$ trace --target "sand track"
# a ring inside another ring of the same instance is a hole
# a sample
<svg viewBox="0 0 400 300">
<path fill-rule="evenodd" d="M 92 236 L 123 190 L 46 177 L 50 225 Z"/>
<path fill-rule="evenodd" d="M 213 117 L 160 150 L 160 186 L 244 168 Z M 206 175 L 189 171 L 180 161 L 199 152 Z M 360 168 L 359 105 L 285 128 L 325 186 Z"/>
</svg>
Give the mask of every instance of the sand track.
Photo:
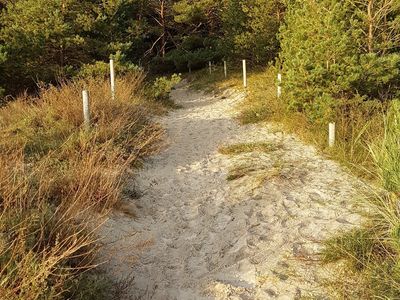
<svg viewBox="0 0 400 300">
<path fill-rule="evenodd" d="M 171 112 L 158 121 L 166 128 L 169 145 L 167 149 L 147 162 L 135 181 L 135 189 L 139 190 L 140 197 L 131 201 L 136 208 L 138 218 L 116 213 L 106 223 L 102 233 L 106 245 L 101 253 L 109 262 L 104 267 L 118 279 L 134 274 L 135 279 L 129 289 L 131 299 L 294 299 L 309 295 L 325 296 L 319 286 L 327 272 L 314 261 L 321 246 L 320 241 L 330 234 L 358 223 L 359 217 L 352 212 L 350 199 L 360 183 L 346 173 L 335 163 L 320 157 L 311 146 L 306 146 L 294 137 L 283 133 L 270 125 L 260 125 L 240 126 L 235 120 L 234 106 L 243 99 L 244 95 L 230 91 L 218 96 L 194 92 L 184 84 L 172 92 L 172 99 L 183 108 Z M 266 153 L 255 152 L 232 156 L 220 155 L 217 150 L 222 145 L 257 141 L 268 142 L 275 146 L 273 151 Z M 246 176 L 227 182 L 228 171 L 236 168 L 246 169 Z"/>
</svg>

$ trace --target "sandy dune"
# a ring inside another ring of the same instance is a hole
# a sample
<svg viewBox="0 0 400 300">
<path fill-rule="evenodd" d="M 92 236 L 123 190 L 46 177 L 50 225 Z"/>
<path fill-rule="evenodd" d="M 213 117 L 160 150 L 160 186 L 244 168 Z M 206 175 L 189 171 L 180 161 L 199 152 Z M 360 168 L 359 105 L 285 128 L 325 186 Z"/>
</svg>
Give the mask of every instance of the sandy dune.
<svg viewBox="0 0 400 300">
<path fill-rule="evenodd" d="M 184 83 L 172 93 L 173 100 L 184 108 L 170 112 L 158 121 L 166 128 L 169 145 L 165 151 L 147 162 L 136 178 L 134 189 L 139 191 L 139 195 L 131 203 L 136 206 L 137 219 L 117 212 L 107 221 L 102 233 L 106 244 L 101 255 L 109 261 L 104 267 L 117 278 L 124 278 L 134 273 L 135 279 L 129 288 L 130 299 L 297 299 L 303 296 L 318 295 L 325 299 L 319 285 L 328 271 L 318 266 L 316 262 L 321 240 L 328 235 L 357 223 L 360 218 L 351 210 L 352 193 L 362 185 L 342 170 L 337 164 L 322 157 L 310 146 L 306 146 L 294 137 L 283 133 L 270 125 L 260 125 L 240 126 L 235 120 L 234 106 L 245 96 L 228 90 L 223 95 L 215 96 L 192 91 Z M 273 150 L 267 153 L 254 152 L 233 156 L 226 156 L 218 153 L 218 148 L 223 145 L 259 141 L 271 143 Z M 229 170 L 239 168 L 247 171 L 245 176 L 231 181 L 226 180 Z"/>
</svg>

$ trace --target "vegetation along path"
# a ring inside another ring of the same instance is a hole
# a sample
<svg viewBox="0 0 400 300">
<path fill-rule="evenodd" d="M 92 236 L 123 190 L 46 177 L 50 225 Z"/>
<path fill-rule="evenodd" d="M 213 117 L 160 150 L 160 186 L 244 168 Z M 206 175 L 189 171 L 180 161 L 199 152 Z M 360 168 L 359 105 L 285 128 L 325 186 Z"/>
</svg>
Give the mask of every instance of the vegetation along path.
<svg viewBox="0 0 400 300">
<path fill-rule="evenodd" d="M 136 217 L 125 214 L 115 215 L 107 221 L 104 231 L 106 247 L 102 254 L 110 261 L 106 266 L 117 278 L 134 277 L 127 293 L 134 299 L 292 299 L 323 294 L 320 287 L 329 270 L 318 265 L 316 255 L 321 249 L 320 241 L 340 229 L 347 229 L 360 221 L 358 215 L 352 212 L 350 199 L 360 183 L 343 171 L 337 164 L 318 155 L 313 147 L 304 145 L 294 137 L 284 133 L 272 125 L 252 125 L 240 126 L 235 119 L 234 108 L 245 96 L 229 90 L 219 95 L 212 95 L 190 90 L 187 84 L 181 84 L 172 94 L 173 100 L 182 107 L 161 118 L 160 122 L 167 128 L 168 146 L 163 152 L 146 163 L 135 182 L 135 190 L 141 191 L 134 201 Z"/>
</svg>

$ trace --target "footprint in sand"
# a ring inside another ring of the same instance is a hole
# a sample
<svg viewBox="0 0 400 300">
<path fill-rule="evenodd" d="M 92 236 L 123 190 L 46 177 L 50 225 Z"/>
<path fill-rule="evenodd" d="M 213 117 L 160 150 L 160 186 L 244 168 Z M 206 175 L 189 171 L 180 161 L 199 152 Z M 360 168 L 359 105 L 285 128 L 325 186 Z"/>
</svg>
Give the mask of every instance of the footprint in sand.
<svg viewBox="0 0 400 300">
<path fill-rule="evenodd" d="M 236 113 L 233 109 L 246 95 L 229 91 L 217 97 L 190 90 L 187 84 L 182 84 L 173 91 L 172 99 L 183 108 L 171 112 L 158 120 L 167 129 L 169 148 L 147 163 L 137 178 L 135 185 L 140 190 L 147 191 L 138 199 L 131 199 L 138 205 L 137 218 L 130 221 L 128 216 L 112 216 L 100 233 L 106 242 L 116 236 L 134 236 L 105 246 L 102 250 L 102 259 L 109 261 L 104 268 L 114 275 L 116 280 L 134 274 L 135 278 L 127 293 L 126 299 L 183 299 L 297 299 L 303 295 L 311 295 L 324 298 L 324 292 L 319 285 L 324 273 L 320 265 L 303 260 L 317 254 L 318 248 L 313 245 L 335 231 L 353 226 L 360 219 L 355 213 L 351 213 L 351 199 L 354 192 L 361 184 L 343 171 L 333 162 L 320 157 L 312 147 L 303 144 L 291 135 L 277 134 L 270 124 L 241 126 L 235 120 Z M 240 154 L 233 156 L 218 154 L 218 148 L 224 144 L 266 142 L 276 146 L 277 150 L 267 153 Z M 233 164 L 249 164 L 246 176 L 230 181 L 226 179 Z"/>
</svg>

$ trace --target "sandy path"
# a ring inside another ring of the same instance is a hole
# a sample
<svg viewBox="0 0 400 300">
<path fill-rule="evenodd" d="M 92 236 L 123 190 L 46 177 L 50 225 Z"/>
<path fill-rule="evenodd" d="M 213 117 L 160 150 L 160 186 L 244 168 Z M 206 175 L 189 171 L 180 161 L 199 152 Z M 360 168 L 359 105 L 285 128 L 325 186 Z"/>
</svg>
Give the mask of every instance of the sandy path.
<svg viewBox="0 0 400 300">
<path fill-rule="evenodd" d="M 103 234 L 107 244 L 102 254 L 111 261 L 105 267 L 119 279 L 134 273 L 135 279 L 129 289 L 131 299 L 295 299 L 303 296 L 320 294 L 318 284 L 326 273 L 313 260 L 320 247 L 319 241 L 340 228 L 344 228 L 358 222 L 358 216 L 350 212 L 350 200 L 357 183 L 334 162 L 324 159 L 310 146 L 306 146 L 290 135 L 285 135 L 269 126 L 239 126 L 235 120 L 233 108 L 244 96 L 227 92 L 219 97 L 190 91 L 183 84 L 172 93 L 173 100 L 184 107 L 173 111 L 160 120 L 167 130 L 169 146 L 164 152 L 150 160 L 140 172 L 135 184 L 141 195 L 135 201 L 138 218 L 115 215 L 107 221 Z M 253 152 L 236 156 L 225 156 L 218 153 L 217 148 L 222 145 L 257 141 L 266 141 L 277 147 L 270 153 Z M 247 175 L 237 180 L 227 181 L 228 170 L 239 167 L 250 170 Z"/>
</svg>

